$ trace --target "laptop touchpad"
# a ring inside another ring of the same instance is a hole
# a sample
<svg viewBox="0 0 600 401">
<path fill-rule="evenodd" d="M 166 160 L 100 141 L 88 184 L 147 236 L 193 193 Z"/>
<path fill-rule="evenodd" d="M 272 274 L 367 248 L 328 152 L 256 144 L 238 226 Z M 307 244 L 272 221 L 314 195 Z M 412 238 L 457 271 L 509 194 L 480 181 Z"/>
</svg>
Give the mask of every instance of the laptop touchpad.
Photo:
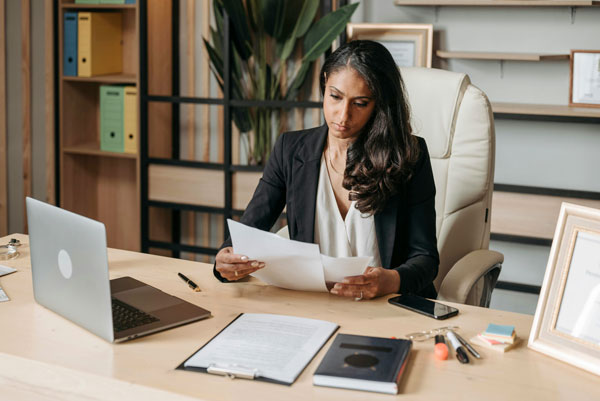
<svg viewBox="0 0 600 401">
<path fill-rule="evenodd" d="M 150 286 L 143 286 L 136 288 L 120 292 L 112 295 L 116 298 L 128 304 L 144 311 L 149 312 L 180 304 L 182 301 L 159 290 Z"/>
</svg>

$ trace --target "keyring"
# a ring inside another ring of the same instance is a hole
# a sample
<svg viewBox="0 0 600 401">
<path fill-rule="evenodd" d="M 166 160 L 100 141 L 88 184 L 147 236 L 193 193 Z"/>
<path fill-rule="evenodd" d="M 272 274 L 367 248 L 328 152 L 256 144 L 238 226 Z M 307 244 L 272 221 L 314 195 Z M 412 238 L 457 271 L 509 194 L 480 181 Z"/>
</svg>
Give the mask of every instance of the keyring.
<svg viewBox="0 0 600 401">
<path fill-rule="evenodd" d="M 13 259 L 20 255 L 17 248 L 22 245 L 19 240 L 12 237 L 9 242 L 4 245 L 0 245 L 0 260 L 6 260 Z"/>
<path fill-rule="evenodd" d="M 423 331 L 406 334 L 405 337 L 411 340 L 418 341 L 424 341 L 434 337 L 438 334 L 444 334 L 451 330 L 454 330 L 460 328 L 457 326 L 447 326 L 445 327 L 441 327 L 429 330 L 425 330 Z"/>
</svg>

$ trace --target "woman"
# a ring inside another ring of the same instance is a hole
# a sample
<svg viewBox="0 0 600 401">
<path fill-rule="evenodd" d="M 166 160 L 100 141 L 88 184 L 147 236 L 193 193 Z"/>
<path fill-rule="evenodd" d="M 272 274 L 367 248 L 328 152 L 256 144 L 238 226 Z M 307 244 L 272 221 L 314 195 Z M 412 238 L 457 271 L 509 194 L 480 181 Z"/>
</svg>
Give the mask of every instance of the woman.
<svg viewBox="0 0 600 401">
<path fill-rule="evenodd" d="M 271 229 L 285 205 L 290 239 L 318 243 L 322 253 L 332 256 L 371 256 L 371 263 L 363 275 L 348 277 L 330 289 L 333 294 L 361 299 L 367 299 L 394 293 L 410 293 L 436 298 L 433 281 L 437 274 L 439 259 L 437 250 L 434 201 L 435 189 L 429 156 L 424 140 L 411 135 L 409 108 L 399 71 L 391 55 L 383 45 L 372 41 L 352 41 L 336 50 L 324 63 L 320 76 L 325 126 L 281 135 L 275 145 L 258 186 L 241 220 L 245 224 L 264 230 Z M 214 273 L 222 281 L 236 281 L 263 267 L 261 261 L 249 261 L 247 257 L 234 254 L 228 240 L 217 254 Z"/>
</svg>

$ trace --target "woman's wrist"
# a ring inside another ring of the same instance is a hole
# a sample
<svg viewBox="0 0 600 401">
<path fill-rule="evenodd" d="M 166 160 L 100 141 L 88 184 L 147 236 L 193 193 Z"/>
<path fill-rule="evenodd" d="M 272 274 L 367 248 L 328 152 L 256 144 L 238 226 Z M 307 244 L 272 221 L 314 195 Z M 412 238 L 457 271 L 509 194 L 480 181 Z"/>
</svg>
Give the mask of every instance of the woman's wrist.
<svg viewBox="0 0 600 401">
<path fill-rule="evenodd" d="M 383 269 L 384 273 L 384 283 L 383 290 L 380 294 L 381 296 L 400 292 L 399 291 L 400 285 L 401 278 L 400 280 L 400 275 L 398 271 L 393 269 Z"/>
</svg>

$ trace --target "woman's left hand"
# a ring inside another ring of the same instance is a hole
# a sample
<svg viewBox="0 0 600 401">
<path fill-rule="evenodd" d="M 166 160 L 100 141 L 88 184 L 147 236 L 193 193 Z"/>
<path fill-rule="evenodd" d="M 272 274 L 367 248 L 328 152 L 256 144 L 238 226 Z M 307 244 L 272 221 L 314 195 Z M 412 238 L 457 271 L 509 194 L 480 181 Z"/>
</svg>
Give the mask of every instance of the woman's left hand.
<svg viewBox="0 0 600 401">
<path fill-rule="evenodd" d="M 336 283 L 330 291 L 333 294 L 341 296 L 352 297 L 357 300 L 364 299 L 369 299 L 397 292 L 400 286 L 400 274 L 395 270 L 385 269 L 381 267 L 368 267 L 363 275 L 345 277 L 341 283 Z"/>
</svg>

